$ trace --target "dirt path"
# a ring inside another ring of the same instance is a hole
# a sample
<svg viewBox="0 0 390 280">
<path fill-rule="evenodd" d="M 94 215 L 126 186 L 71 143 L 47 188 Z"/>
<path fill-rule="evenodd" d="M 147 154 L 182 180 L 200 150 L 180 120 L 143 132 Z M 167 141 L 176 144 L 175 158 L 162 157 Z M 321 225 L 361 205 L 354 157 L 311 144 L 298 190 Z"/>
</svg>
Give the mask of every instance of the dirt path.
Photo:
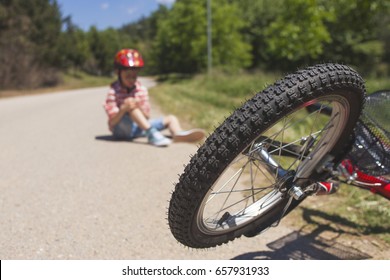
<svg viewBox="0 0 390 280">
<path fill-rule="evenodd" d="M 167 206 L 174 183 L 192 154 L 196 152 L 197 146 L 189 144 L 174 144 L 167 148 L 156 148 L 146 144 L 144 140 L 133 142 L 113 142 L 106 125 L 106 117 L 102 107 L 107 88 L 94 88 L 49 94 L 0 99 L 0 171 L 0 221 L 2 228 L 0 235 L 0 259 L 296 259 L 390 259 L 389 249 L 361 241 L 352 244 L 327 236 L 317 230 L 303 231 L 292 223 L 282 223 L 278 228 L 267 231 L 262 236 L 250 239 L 244 238 L 218 248 L 202 251 L 185 248 L 176 242 L 170 233 L 166 220 Z M 158 116 L 159 111 L 153 113 Z"/>
</svg>

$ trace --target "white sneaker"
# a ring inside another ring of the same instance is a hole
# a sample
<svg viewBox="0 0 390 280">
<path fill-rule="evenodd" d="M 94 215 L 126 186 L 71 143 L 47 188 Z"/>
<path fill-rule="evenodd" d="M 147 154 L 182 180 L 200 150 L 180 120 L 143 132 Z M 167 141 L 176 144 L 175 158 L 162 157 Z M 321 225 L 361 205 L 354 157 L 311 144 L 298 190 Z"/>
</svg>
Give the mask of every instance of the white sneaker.
<svg viewBox="0 0 390 280">
<path fill-rule="evenodd" d="M 155 128 L 151 128 L 148 132 L 147 130 L 148 142 L 150 144 L 158 147 L 162 147 L 170 145 L 172 141 L 166 137 L 156 129 Z"/>
<path fill-rule="evenodd" d="M 183 131 L 177 133 L 174 135 L 173 136 L 173 141 L 176 142 L 197 142 L 201 140 L 205 137 L 205 131 L 201 129 L 193 129 L 189 130 Z"/>
</svg>

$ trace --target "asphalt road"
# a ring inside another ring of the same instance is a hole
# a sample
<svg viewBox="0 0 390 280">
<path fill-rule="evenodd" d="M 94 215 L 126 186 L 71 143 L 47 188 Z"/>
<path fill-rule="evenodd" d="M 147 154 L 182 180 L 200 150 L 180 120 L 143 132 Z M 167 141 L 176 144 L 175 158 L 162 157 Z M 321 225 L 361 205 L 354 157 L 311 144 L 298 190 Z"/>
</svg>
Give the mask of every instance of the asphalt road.
<svg viewBox="0 0 390 280">
<path fill-rule="evenodd" d="M 182 143 L 165 148 L 157 148 L 149 145 L 143 140 L 132 142 L 113 142 L 107 127 L 106 116 L 102 106 L 107 91 L 105 87 L 0 99 L 0 224 L 0 259 L 160 259 L 253 259 L 324 258 L 329 255 L 314 254 L 310 249 L 304 255 L 302 249 L 308 247 L 307 238 L 295 230 L 282 225 L 265 233 L 261 237 L 239 239 L 227 245 L 207 250 L 193 250 L 180 245 L 172 236 L 167 225 L 166 214 L 171 192 L 178 177 L 191 156 L 197 149 L 197 145 Z M 152 86 L 149 80 L 143 80 L 147 85 Z M 157 107 L 154 116 L 160 114 Z M 373 258 L 363 254 L 361 258 Z"/>
</svg>

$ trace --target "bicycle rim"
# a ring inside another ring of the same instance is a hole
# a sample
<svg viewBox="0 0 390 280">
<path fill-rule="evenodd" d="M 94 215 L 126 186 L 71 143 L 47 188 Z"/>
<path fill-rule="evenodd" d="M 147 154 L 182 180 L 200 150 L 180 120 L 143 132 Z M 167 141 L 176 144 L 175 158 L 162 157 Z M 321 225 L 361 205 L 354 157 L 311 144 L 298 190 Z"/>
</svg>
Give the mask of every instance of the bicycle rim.
<svg viewBox="0 0 390 280">
<path fill-rule="evenodd" d="M 306 103 L 288 115 L 280 118 L 265 131 L 259 135 L 244 149 L 238 155 L 226 168 L 204 197 L 197 213 L 196 220 L 197 226 L 202 233 L 209 235 L 219 235 L 233 231 L 263 217 L 271 210 L 277 208 L 282 209 L 280 215 L 276 220 L 281 218 L 288 206 L 288 201 L 286 191 L 293 181 L 309 181 L 312 173 L 321 166 L 321 162 L 333 148 L 345 128 L 349 117 L 350 107 L 348 101 L 338 95 L 330 95 L 325 97 L 318 98 Z M 317 110 L 309 113 L 305 108 L 314 103 L 322 104 Z M 332 115 L 321 114 L 322 109 L 332 107 Z"/>
</svg>

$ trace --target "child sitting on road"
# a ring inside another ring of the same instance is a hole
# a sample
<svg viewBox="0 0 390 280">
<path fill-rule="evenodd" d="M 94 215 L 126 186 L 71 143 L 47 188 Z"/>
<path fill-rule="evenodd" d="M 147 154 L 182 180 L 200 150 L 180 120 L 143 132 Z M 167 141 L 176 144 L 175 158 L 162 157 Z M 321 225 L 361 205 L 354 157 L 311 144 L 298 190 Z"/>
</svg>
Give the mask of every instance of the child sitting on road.
<svg viewBox="0 0 390 280">
<path fill-rule="evenodd" d="M 164 136 L 160 131 L 168 128 L 171 134 L 174 142 L 194 142 L 202 140 L 205 135 L 204 131 L 200 129 L 194 129 L 186 131 L 182 129 L 179 121 L 176 116 L 172 115 L 165 116 L 155 119 L 150 119 L 150 107 L 148 91 L 137 79 L 139 70 L 145 65 L 142 56 L 137 50 L 131 49 L 122 49 L 116 55 L 114 61 L 115 69 L 118 79 L 111 84 L 104 106 L 106 112 L 108 116 L 108 123 L 110 131 L 113 133 L 114 138 L 121 139 L 131 140 L 138 137 L 146 136 L 148 139 L 148 143 L 157 146 L 167 146 L 171 144 L 172 140 Z"/>
</svg>

